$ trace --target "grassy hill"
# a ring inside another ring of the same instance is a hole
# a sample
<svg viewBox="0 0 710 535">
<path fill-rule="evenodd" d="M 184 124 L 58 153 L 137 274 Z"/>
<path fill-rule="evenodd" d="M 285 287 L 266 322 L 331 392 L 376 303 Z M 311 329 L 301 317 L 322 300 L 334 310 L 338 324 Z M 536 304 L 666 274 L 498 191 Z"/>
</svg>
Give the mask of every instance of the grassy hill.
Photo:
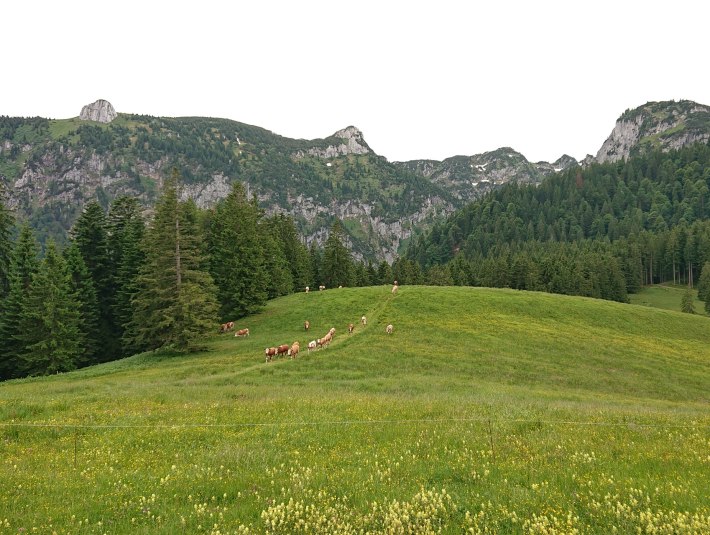
<svg viewBox="0 0 710 535">
<path fill-rule="evenodd" d="M 632 305 L 538 293 L 474 288 L 403 287 L 395 297 L 384 287 L 333 290 L 289 296 L 269 303 L 264 312 L 237 324 L 252 331 L 249 339 L 217 334 L 208 343 L 210 350 L 198 355 L 146 354 L 69 374 L 0 384 L 0 534 L 36 529 L 42 533 L 336 533 L 431 533 L 441 528 L 444 533 L 596 533 L 627 532 L 654 527 L 678 533 L 706 533 L 710 528 L 710 337 L 708 318 Z M 263 347 L 298 341 L 303 349 L 298 359 L 264 363 Z M 338 329 L 331 347 L 307 355 L 306 341 L 325 334 L 330 327 Z M 387 323 L 394 324 L 394 335 L 384 334 Z M 364 313 L 369 319 L 365 328 L 357 322 Z M 356 322 L 355 332 L 348 336 L 346 326 Z M 302 331 L 308 318 L 312 333 Z"/>
<path fill-rule="evenodd" d="M 686 285 L 674 285 L 669 283 L 667 284 L 658 284 L 645 287 L 638 293 L 629 295 L 631 303 L 643 306 L 647 306 L 659 308 L 667 310 L 680 311 L 683 295 L 686 290 Z M 706 315 L 704 302 L 697 298 L 697 291 L 694 291 L 694 308 L 697 314 Z"/>
</svg>

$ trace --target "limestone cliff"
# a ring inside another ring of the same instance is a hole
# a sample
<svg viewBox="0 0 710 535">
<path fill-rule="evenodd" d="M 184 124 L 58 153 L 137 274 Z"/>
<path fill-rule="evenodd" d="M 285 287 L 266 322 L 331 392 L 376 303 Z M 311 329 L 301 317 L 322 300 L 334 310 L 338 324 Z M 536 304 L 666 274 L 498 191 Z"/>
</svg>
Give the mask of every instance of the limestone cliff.
<svg viewBox="0 0 710 535">
<path fill-rule="evenodd" d="M 614 162 L 651 149 L 669 150 L 676 149 L 695 142 L 707 142 L 710 138 L 710 107 L 690 101 L 667 101 L 663 102 L 650 102 L 632 110 L 627 110 L 617 121 L 614 128 L 597 153 L 595 161 L 599 163 Z"/>
<path fill-rule="evenodd" d="M 111 103 L 105 100 L 101 99 L 89 104 L 83 106 L 79 118 L 82 120 L 93 121 L 103 123 L 109 123 L 117 117 L 117 113 Z"/>
</svg>

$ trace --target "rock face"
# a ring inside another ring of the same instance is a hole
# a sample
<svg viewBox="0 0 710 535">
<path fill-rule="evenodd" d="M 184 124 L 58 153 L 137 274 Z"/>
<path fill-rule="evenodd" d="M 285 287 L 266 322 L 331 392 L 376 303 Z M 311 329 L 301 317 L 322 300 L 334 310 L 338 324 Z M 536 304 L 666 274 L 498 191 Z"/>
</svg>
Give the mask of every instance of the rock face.
<svg viewBox="0 0 710 535">
<path fill-rule="evenodd" d="M 512 181 L 537 184 L 546 176 L 579 164 L 575 159 L 566 154 L 553 163 L 543 162 L 531 163 L 521 154 L 509 147 L 503 147 L 494 151 L 468 156 L 455 156 L 442 161 L 418 160 L 407 162 L 396 162 L 395 164 L 404 167 L 414 173 L 422 175 L 454 194 L 455 198 L 465 202 L 473 200 L 496 187 Z"/>
<path fill-rule="evenodd" d="M 614 162 L 653 149 L 669 150 L 676 149 L 695 142 L 706 142 L 710 137 L 710 107 L 690 101 L 667 101 L 663 102 L 651 102 L 632 110 L 627 110 L 617 121 L 611 133 L 597 153 L 595 161 L 599 163 Z"/>
<path fill-rule="evenodd" d="M 82 120 L 86 120 L 104 123 L 109 123 L 117 117 L 117 113 L 111 103 L 105 100 L 100 99 L 90 104 L 85 105 L 82 109 L 79 118 Z"/>
<path fill-rule="evenodd" d="M 341 143 L 335 144 L 330 144 L 324 148 L 318 147 L 309 148 L 306 152 L 300 151 L 294 157 L 301 158 L 306 155 L 327 159 L 354 154 L 358 155 L 367 154 L 372 151 L 364 140 L 362 133 L 359 129 L 353 126 L 340 130 L 327 139 L 330 140 L 336 139 L 341 141 Z"/>
</svg>

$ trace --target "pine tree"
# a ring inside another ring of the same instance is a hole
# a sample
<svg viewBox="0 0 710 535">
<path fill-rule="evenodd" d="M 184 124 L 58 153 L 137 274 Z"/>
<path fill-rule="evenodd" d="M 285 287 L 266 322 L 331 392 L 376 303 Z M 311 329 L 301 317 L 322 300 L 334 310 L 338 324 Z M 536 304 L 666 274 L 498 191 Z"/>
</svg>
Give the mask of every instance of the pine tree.
<svg viewBox="0 0 710 535">
<path fill-rule="evenodd" d="M 5 204 L 4 185 L 0 182 L 0 302 L 6 297 L 9 291 L 10 283 L 10 277 L 9 275 L 12 251 L 12 232 L 14 224 L 14 218 Z"/>
<path fill-rule="evenodd" d="M 217 322 L 217 306 L 213 280 L 205 268 L 206 261 L 201 254 L 201 240 L 195 207 L 193 202 L 179 203 L 179 174 L 175 168 L 170 178 L 165 181 L 164 190 L 157 204 L 154 221 L 146 233 L 145 240 L 146 261 L 142 267 L 137 281 L 139 290 L 132 300 L 134 313 L 125 336 L 127 344 L 134 350 L 146 350 L 170 347 L 183 351 L 196 350 L 198 340 L 213 330 Z"/>
<path fill-rule="evenodd" d="M 355 286 L 355 275 L 353 263 L 350 253 L 343 243 L 344 239 L 344 232 L 342 226 L 337 220 L 332 227 L 324 248 L 322 267 L 322 276 L 323 284 L 329 288 L 335 288 L 339 286 Z"/>
<path fill-rule="evenodd" d="M 6 379 L 21 376 L 20 356 L 24 349 L 24 343 L 18 338 L 22 332 L 20 324 L 20 320 L 23 308 L 28 299 L 32 278 L 39 268 L 38 256 L 39 252 L 39 246 L 31 229 L 28 225 L 23 225 L 13 251 L 9 271 L 10 285 L 9 292 L 6 298 L 0 301 L 1 306 L 0 319 L 0 379 Z"/>
<path fill-rule="evenodd" d="M 76 361 L 76 367 L 83 367 L 101 362 L 102 340 L 98 322 L 99 314 L 98 300 L 91 276 L 80 252 L 76 244 L 72 244 L 63 252 L 69 276 L 70 289 L 78 303 L 80 318 L 80 329 L 83 336 L 82 351 Z"/>
<path fill-rule="evenodd" d="M 267 297 L 271 299 L 291 293 L 294 287 L 292 273 L 289 267 L 284 249 L 284 245 L 282 241 L 268 232 L 268 226 L 263 226 L 262 241 L 264 248 L 265 255 L 264 262 L 264 269 L 269 276 L 267 286 Z"/>
<path fill-rule="evenodd" d="M 122 340 L 132 317 L 133 311 L 131 302 L 138 292 L 138 275 L 141 267 L 145 261 L 145 252 L 143 248 L 143 241 L 145 226 L 138 201 L 134 197 L 120 196 L 111 205 L 107 219 L 109 256 L 113 265 L 115 296 L 114 294 L 112 313 L 118 335 Z M 122 346 L 122 354 L 125 356 L 131 354 L 129 349 Z"/>
<path fill-rule="evenodd" d="M 696 312 L 694 306 L 694 294 L 692 289 L 689 285 L 683 294 L 681 302 L 681 311 L 685 313 L 695 314 Z"/>
<path fill-rule="evenodd" d="M 309 247 L 309 261 L 311 277 L 309 286 L 313 289 L 318 288 L 318 286 L 322 284 L 322 251 L 318 246 L 316 240 L 313 240 Z"/>
<path fill-rule="evenodd" d="M 217 286 L 221 319 L 230 321 L 254 312 L 264 305 L 268 296 L 269 276 L 266 267 L 264 242 L 258 222 L 261 214 L 255 204 L 248 201 L 241 183 L 235 182 L 229 195 L 218 204 L 214 211 L 210 224 L 208 238 L 210 261 L 210 272 Z"/>
<path fill-rule="evenodd" d="M 306 286 L 312 286 L 312 276 L 308 250 L 301 240 L 294 224 L 293 219 L 282 214 L 280 214 L 267 220 L 268 229 L 275 237 L 279 239 L 282 245 L 284 258 L 288 267 L 291 272 L 291 277 L 293 281 L 293 287 L 289 291 L 297 290 L 302 291 Z"/>
<path fill-rule="evenodd" d="M 23 305 L 20 317 L 20 333 L 17 337 L 23 344 L 20 354 L 21 370 L 26 375 L 43 375 L 72 370 L 76 367 L 76 362 L 82 353 L 83 338 L 80 328 L 80 307 L 71 290 L 71 285 L 65 262 L 57 251 L 52 240 L 47 245 L 45 257 L 38 271 L 33 275 L 26 303 Z"/>
<path fill-rule="evenodd" d="M 697 291 L 698 299 L 705 301 L 707 308 L 707 305 L 710 300 L 710 262 L 705 262 L 703 266 L 700 274 L 699 281 L 697 287 Z"/>
<path fill-rule="evenodd" d="M 97 295 L 99 307 L 99 328 L 103 346 L 100 358 L 101 362 L 116 359 L 121 353 L 120 338 L 112 312 L 115 292 L 114 287 L 114 275 L 109 255 L 106 216 L 102 208 L 95 200 L 88 203 L 72 229 L 72 236 L 91 275 Z"/>
</svg>

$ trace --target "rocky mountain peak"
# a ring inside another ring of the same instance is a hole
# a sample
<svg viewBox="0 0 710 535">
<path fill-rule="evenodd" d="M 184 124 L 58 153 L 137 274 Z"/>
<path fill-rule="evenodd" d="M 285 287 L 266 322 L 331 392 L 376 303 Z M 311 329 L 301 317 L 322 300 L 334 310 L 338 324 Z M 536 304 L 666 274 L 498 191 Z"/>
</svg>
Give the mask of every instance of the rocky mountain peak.
<svg viewBox="0 0 710 535">
<path fill-rule="evenodd" d="M 331 143 L 325 147 L 315 147 L 308 149 L 306 152 L 300 151 L 295 155 L 298 159 L 306 154 L 321 158 L 331 158 L 353 154 L 359 155 L 372 153 L 372 151 L 364 140 L 362 132 L 357 128 L 352 125 L 338 131 L 325 140 Z"/>
<path fill-rule="evenodd" d="M 627 110 L 617 121 L 610 135 L 603 144 L 596 155 L 596 161 L 600 163 L 617 161 L 650 149 L 673 150 L 697 142 L 706 142 L 710 137 L 710 107 L 698 104 L 693 101 L 678 101 L 650 102 L 632 110 Z"/>
<path fill-rule="evenodd" d="M 111 103 L 102 99 L 100 99 L 92 103 L 83 106 L 79 118 L 82 120 L 96 121 L 102 123 L 109 123 L 117 117 L 117 113 Z"/>
</svg>

